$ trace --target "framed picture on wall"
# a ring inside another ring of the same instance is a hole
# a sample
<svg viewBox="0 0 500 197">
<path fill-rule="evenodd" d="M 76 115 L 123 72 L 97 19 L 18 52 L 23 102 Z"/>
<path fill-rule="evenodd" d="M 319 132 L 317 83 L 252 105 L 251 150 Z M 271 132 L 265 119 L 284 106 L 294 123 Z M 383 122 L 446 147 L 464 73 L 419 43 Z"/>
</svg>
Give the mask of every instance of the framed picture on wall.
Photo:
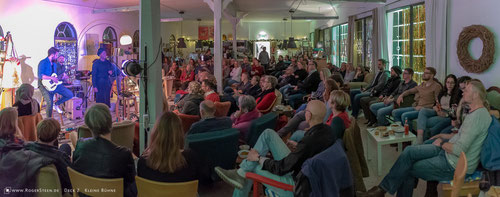
<svg viewBox="0 0 500 197">
<path fill-rule="evenodd" d="M 97 34 L 86 34 L 85 37 L 85 51 L 86 55 L 93 55 L 97 54 L 97 52 L 99 45 L 99 35 Z"/>
</svg>

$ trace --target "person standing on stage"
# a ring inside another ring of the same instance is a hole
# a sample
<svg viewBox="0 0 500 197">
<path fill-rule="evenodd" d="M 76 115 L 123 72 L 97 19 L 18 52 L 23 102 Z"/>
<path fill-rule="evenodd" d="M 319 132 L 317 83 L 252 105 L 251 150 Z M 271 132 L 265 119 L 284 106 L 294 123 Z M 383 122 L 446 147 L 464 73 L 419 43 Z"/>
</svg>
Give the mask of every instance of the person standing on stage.
<svg viewBox="0 0 500 197">
<path fill-rule="evenodd" d="M 103 103 L 110 107 L 110 100 L 112 83 L 111 76 L 113 74 L 114 68 L 111 62 L 107 58 L 107 51 L 103 48 L 99 48 L 97 54 L 100 58 L 93 61 L 92 72 L 92 83 L 94 87 L 95 99 L 96 103 Z"/>
<path fill-rule="evenodd" d="M 59 105 L 65 102 L 73 97 L 73 93 L 68 89 L 62 85 L 58 85 L 54 91 L 48 91 L 42 84 L 42 80 L 47 80 L 47 79 L 51 80 L 56 83 L 59 81 L 58 77 L 52 77 L 52 74 L 57 73 L 57 67 L 56 61 L 59 55 L 59 51 L 56 47 L 51 47 L 48 51 L 48 55 L 46 59 L 41 60 L 38 66 L 38 78 L 39 88 L 46 103 L 46 113 L 47 117 L 52 117 L 52 111 L 55 110 L 59 113 L 64 113 L 59 107 Z M 56 93 L 62 96 L 53 106 L 53 98 Z"/>
</svg>

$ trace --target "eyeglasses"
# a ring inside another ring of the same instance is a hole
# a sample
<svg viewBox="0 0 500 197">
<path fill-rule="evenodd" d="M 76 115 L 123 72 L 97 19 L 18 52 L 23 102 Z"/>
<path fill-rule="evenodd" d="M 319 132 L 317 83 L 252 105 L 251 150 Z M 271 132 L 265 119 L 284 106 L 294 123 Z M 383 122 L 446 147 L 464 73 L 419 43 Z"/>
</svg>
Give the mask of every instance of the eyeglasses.
<svg viewBox="0 0 500 197">
<path fill-rule="evenodd" d="M 403 74 L 410 74 L 407 72 L 403 72 Z"/>
<path fill-rule="evenodd" d="M 430 72 L 424 72 L 424 74 L 433 74 Z"/>
</svg>

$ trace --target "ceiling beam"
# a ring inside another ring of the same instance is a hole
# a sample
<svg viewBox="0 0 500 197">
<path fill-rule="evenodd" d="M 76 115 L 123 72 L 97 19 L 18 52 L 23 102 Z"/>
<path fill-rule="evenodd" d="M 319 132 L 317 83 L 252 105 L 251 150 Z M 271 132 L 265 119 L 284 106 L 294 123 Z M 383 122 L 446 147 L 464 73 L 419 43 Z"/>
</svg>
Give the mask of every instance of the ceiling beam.
<svg viewBox="0 0 500 197">
<path fill-rule="evenodd" d="M 111 8 L 105 9 L 93 9 L 92 12 L 93 14 L 104 13 L 109 13 L 122 12 L 126 12 L 139 11 L 140 7 L 141 6 L 128 6 L 126 7 Z"/>
<path fill-rule="evenodd" d="M 339 19 L 339 16 L 291 16 L 292 20 L 324 20 Z"/>
</svg>

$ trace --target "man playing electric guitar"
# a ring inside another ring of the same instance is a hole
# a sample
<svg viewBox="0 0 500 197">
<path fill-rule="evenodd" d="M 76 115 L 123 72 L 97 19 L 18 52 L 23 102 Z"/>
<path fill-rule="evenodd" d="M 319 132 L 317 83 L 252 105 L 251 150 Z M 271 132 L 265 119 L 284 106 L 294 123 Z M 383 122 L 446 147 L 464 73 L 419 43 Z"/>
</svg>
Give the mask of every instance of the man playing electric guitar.
<svg viewBox="0 0 500 197">
<path fill-rule="evenodd" d="M 49 91 L 42 83 L 42 80 L 51 80 L 51 82 L 58 84 L 59 80 L 56 75 L 58 74 L 57 69 L 56 62 L 58 55 L 59 50 L 52 46 L 48 51 L 48 55 L 46 59 L 41 60 L 38 66 L 38 76 L 39 88 L 46 103 L 46 113 L 47 117 L 51 117 L 53 109 L 60 113 L 64 112 L 58 106 L 73 97 L 73 93 L 68 89 L 62 85 L 58 85 L 53 91 Z M 53 107 L 53 98 L 56 93 L 63 97 L 57 101 Z"/>
</svg>

